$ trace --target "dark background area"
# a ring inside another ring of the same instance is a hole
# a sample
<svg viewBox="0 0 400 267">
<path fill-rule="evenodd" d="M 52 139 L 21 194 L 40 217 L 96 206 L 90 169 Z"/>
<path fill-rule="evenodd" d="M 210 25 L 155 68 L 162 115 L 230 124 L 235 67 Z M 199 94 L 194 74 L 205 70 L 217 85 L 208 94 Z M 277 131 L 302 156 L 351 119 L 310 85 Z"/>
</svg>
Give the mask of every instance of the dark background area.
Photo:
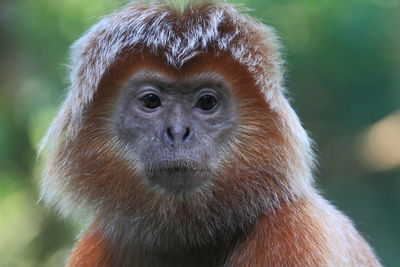
<svg viewBox="0 0 400 267">
<path fill-rule="evenodd" d="M 400 27 L 400 0 L 244 0 L 239 2 L 252 10 L 248 12 L 277 29 L 282 41 L 287 71 L 286 82 L 293 105 L 316 144 L 316 150 L 319 161 L 316 177 L 317 183 L 326 197 L 353 219 L 357 227 L 366 237 L 386 266 L 400 266 Z M 67 1 L 45 0 L 2 0 L 0 6 L 0 266 L 61 266 L 80 228 L 79 221 L 64 220 L 45 207 L 38 199 L 39 170 L 36 155 L 38 144 L 55 113 L 64 93 L 68 46 L 101 17 L 120 5 L 123 1 L 109 0 L 71 0 Z"/>
</svg>

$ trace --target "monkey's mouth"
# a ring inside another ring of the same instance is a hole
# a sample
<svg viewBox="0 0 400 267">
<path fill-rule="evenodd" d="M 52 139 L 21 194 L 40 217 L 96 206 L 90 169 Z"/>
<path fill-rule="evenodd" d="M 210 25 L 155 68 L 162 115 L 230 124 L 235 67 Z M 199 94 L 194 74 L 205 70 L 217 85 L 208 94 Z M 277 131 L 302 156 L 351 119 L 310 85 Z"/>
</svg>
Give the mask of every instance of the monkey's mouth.
<svg viewBox="0 0 400 267">
<path fill-rule="evenodd" d="M 196 188 L 200 187 L 204 184 L 210 179 L 211 175 L 211 171 L 210 169 L 200 165 L 191 163 L 189 164 L 183 164 L 182 163 L 176 164 L 159 165 L 157 169 L 149 169 L 146 171 L 146 175 L 149 182 L 155 189 L 161 189 L 168 192 L 176 194 L 186 193 L 192 191 Z"/>
</svg>

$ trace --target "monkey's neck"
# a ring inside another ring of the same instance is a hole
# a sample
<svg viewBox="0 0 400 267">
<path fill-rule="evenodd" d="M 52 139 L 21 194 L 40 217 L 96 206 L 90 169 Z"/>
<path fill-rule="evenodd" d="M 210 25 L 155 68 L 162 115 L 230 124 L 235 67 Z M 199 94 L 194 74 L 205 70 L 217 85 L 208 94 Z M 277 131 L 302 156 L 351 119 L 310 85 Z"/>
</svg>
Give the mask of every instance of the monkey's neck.
<svg viewBox="0 0 400 267">
<path fill-rule="evenodd" d="M 124 253 L 129 255 L 127 258 L 121 257 L 125 262 L 117 264 L 121 266 L 147 266 L 180 267 L 185 267 L 189 266 L 194 267 L 212 267 L 223 266 L 226 260 L 231 253 L 234 247 L 234 242 L 228 242 L 224 244 L 216 244 L 189 249 L 181 249 L 170 251 L 150 251 L 152 250 L 145 251 L 139 248 L 130 248 Z"/>
<path fill-rule="evenodd" d="M 154 267 L 158 266 L 169 267 L 188 267 L 206 266 L 212 267 L 223 266 L 233 250 L 238 237 L 230 238 L 223 240 L 219 240 L 212 244 L 191 248 L 156 250 L 146 249 L 135 244 L 134 240 L 125 240 L 121 242 L 114 242 L 107 238 L 101 230 L 97 230 L 94 224 L 86 232 L 84 236 L 78 241 L 66 266 L 83 266 L 118 267 L 145 266 Z"/>
</svg>

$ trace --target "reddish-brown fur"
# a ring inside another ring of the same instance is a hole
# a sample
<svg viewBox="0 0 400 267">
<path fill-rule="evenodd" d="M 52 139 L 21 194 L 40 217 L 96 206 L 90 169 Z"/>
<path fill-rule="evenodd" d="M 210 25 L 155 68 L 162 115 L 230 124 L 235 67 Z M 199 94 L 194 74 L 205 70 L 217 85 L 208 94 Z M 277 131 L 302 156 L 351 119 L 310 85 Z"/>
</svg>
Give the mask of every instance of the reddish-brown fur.
<svg viewBox="0 0 400 267">
<path fill-rule="evenodd" d="M 110 254 L 110 251 L 112 251 L 112 245 L 104 239 L 100 232 L 97 231 L 87 230 L 87 232 L 83 238 L 76 244 L 74 249 L 70 256 L 66 266 L 83 267 L 91 267 L 95 266 L 102 267 L 109 267 L 113 266 L 113 259 Z"/>
<path fill-rule="evenodd" d="M 141 183 L 133 183 L 129 180 L 119 178 L 133 176 L 116 152 L 102 149 L 102 145 L 107 142 L 104 133 L 97 133 L 105 124 L 104 116 L 110 114 L 110 103 L 118 92 L 122 82 L 136 69 L 145 67 L 163 72 L 177 78 L 205 71 L 213 71 L 220 74 L 228 81 L 236 81 L 231 85 L 238 102 L 246 103 L 246 99 L 252 100 L 246 105 L 242 105 L 240 112 L 243 119 L 241 123 L 245 124 L 254 121 L 270 122 L 257 126 L 259 130 L 268 135 L 268 139 L 254 135 L 241 141 L 247 146 L 238 148 L 245 154 L 247 150 L 252 151 L 248 159 L 231 157 L 224 167 L 224 172 L 232 177 L 228 184 L 223 183 L 227 181 L 216 181 L 223 190 L 219 191 L 221 195 L 216 195 L 216 199 L 228 198 L 236 202 L 235 195 L 230 196 L 230 185 L 245 186 L 248 180 L 248 169 L 269 166 L 269 170 L 275 170 L 273 176 L 260 178 L 260 189 L 252 188 L 253 197 L 263 197 L 262 185 L 277 194 L 277 198 L 281 200 L 282 205 L 258 218 L 233 240 L 227 255 L 226 266 L 327 266 L 332 252 L 328 246 L 331 237 L 325 233 L 326 222 L 314 214 L 315 209 L 308 199 L 284 201 L 286 193 L 277 180 L 285 179 L 280 171 L 284 160 L 284 155 L 279 155 L 279 148 L 276 153 L 265 152 L 265 146 L 259 146 L 255 139 L 259 138 L 265 141 L 271 140 L 271 146 L 285 147 L 285 139 L 282 135 L 279 116 L 268 108 L 261 94 L 244 68 L 231 60 L 226 54 L 216 57 L 209 55 L 199 56 L 179 70 L 165 66 L 160 59 L 149 54 L 142 57 L 133 55 L 113 66 L 103 81 L 94 101 L 95 105 L 90 108 L 85 119 L 87 123 L 97 125 L 97 129 L 89 127 L 81 130 L 78 136 L 79 142 L 69 145 L 59 154 L 62 158 L 73 152 L 72 160 L 76 161 L 76 169 L 71 171 L 76 174 L 81 173 L 89 173 L 93 175 L 85 177 L 75 176 L 71 186 L 86 197 L 95 201 L 107 194 L 110 204 L 110 209 L 118 209 L 126 216 L 134 216 L 138 213 L 130 207 L 131 201 L 148 212 L 157 212 L 157 202 L 153 202 L 152 207 L 148 206 L 148 202 L 155 196 L 143 189 Z M 121 251 L 116 251 L 111 243 L 94 224 L 77 244 L 68 262 L 68 266 L 115 266 L 116 255 L 121 255 Z M 93 160 L 85 154 L 83 158 L 81 152 L 98 150 L 102 151 L 101 158 L 93 151 Z M 365 264 L 374 267 L 376 263 L 372 256 Z M 360 243 L 368 252 L 368 248 L 360 238 Z M 97 168 L 99 160 L 102 168 Z M 258 162 L 261 157 L 264 162 Z M 247 203 L 243 203 L 244 209 Z"/>
<path fill-rule="evenodd" d="M 70 267 L 93 266 L 224 266 L 228 267 L 257 266 L 380 266 L 374 254 L 346 217 L 323 199 L 313 187 L 311 174 L 312 158 L 309 141 L 298 119 L 282 93 L 280 61 L 276 40 L 272 31 L 251 19 L 236 12 L 227 4 L 205 3 L 187 7 L 182 14 L 165 5 L 133 4 L 112 17 L 79 41 L 75 49 L 78 64 L 73 71 L 71 92 L 48 134 L 45 143 L 55 136 L 47 166 L 43 186 L 47 200 L 58 203 L 62 211 L 78 207 L 91 215 L 93 223 L 77 243 L 67 263 Z M 163 192 L 150 189 L 144 178 L 139 175 L 134 158 L 119 139 L 113 126 L 116 101 L 122 87 L 132 74 L 143 69 L 161 72 L 176 81 L 204 72 L 212 72 L 222 77 L 232 91 L 237 107 L 237 126 L 222 155 L 212 183 L 182 198 Z M 167 12 L 163 26 L 165 31 L 172 24 L 174 31 L 168 40 L 177 44 L 164 48 L 154 45 L 159 33 L 153 29 L 152 42 L 130 46 L 129 39 L 136 37 L 128 30 L 139 22 L 131 14 L 139 11 L 146 15 L 157 14 L 142 22 L 144 27 L 152 24 L 159 14 Z M 189 41 L 183 36 L 204 21 L 205 30 L 190 34 L 208 43 L 194 55 L 181 44 Z M 213 36 L 226 37 L 226 49 L 220 50 L 221 44 Z M 219 35 L 203 33 L 215 28 Z M 215 18 L 222 19 L 220 24 L 210 23 Z M 115 31 L 120 39 L 112 37 Z"/>
<path fill-rule="evenodd" d="M 271 142 L 270 146 L 260 146 L 257 139 L 257 133 L 252 133 L 248 136 L 238 134 L 244 146 L 236 148 L 246 156 L 246 150 L 252 151 L 250 156 L 244 159 L 239 156 L 228 159 L 237 163 L 229 162 L 225 165 L 226 173 L 233 173 L 244 170 L 246 172 L 251 168 L 259 167 L 263 169 L 269 169 L 275 177 L 274 179 L 265 179 L 261 182 L 267 183 L 266 187 L 273 188 L 274 193 L 282 192 L 283 188 L 279 188 L 275 185 L 276 179 L 285 179 L 281 166 L 285 161 L 283 151 L 275 149 L 273 153 L 266 152 L 264 147 L 285 147 L 284 138 L 281 131 L 279 115 L 269 109 L 261 93 L 255 86 L 254 82 L 246 72 L 245 68 L 234 62 L 227 56 L 214 57 L 210 55 L 206 55 L 196 58 L 181 69 L 169 68 L 163 64 L 161 59 L 145 53 L 143 56 L 132 55 L 123 62 L 115 65 L 104 79 L 96 96 L 84 119 L 86 127 L 82 128 L 78 133 L 78 141 L 71 144 L 67 143 L 59 150 L 58 157 L 63 158 L 69 158 L 76 163 L 75 168 L 70 170 L 71 174 L 70 186 L 72 190 L 81 192 L 85 197 L 95 201 L 99 199 L 106 193 L 112 203 L 111 208 L 120 207 L 123 202 L 127 204 L 121 208 L 128 210 L 132 199 L 142 202 L 145 207 L 148 199 L 152 199 L 151 193 L 147 192 L 141 186 L 121 177 L 128 177 L 134 175 L 126 165 L 125 161 L 120 158 L 119 151 L 110 151 L 105 147 L 110 138 L 102 129 L 106 128 L 107 119 L 110 115 L 113 101 L 118 93 L 122 82 L 126 80 L 127 76 L 139 68 L 149 68 L 153 70 L 158 70 L 177 78 L 193 75 L 205 71 L 213 71 L 222 75 L 228 81 L 236 81 L 231 85 L 240 106 L 241 126 L 258 121 L 263 121 L 263 124 L 256 124 L 262 136 L 268 135 L 268 139 L 264 138 L 260 142 Z M 234 175 L 244 183 L 247 179 L 246 175 L 236 175 Z M 136 196 L 137 192 L 143 192 L 139 200 Z M 242 166 L 232 171 L 231 166 Z M 264 162 L 259 162 L 259 158 L 263 158 Z M 226 187 L 222 183 L 220 187 Z M 92 151 L 88 155 L 87 151 Z M 103 168 L 98 168 L 99 164 Z M 56 158 L 56 162 L 60 160 Z M 84 175 L 88 173 L 92 175 Z M 134 202 L 139 206 L 138 202 Z"/>
<path fill-rule="evenodd" d="M 354 248 L 354 252 L 351 256 L 355 258 L 356 262 L 349 259 L 346 265 L 339 261 L 337 265 L 333 265 L 332 257 L 337 257 L 330 247 L 331 237 L 324 228 L 332 222 L 322 220 L 325 215 L 320 216 L 312 212 L 328 213 L 332 211 L 319 211 L 313 205 L 306 200 L 302 200 L 296 203 L 287 204 L 267 216 L 261 218 L 240 237 L 232 251 L 224 266 L 237 267 L 269 266 L 378 266 L 379 264 L 370 252 L 367 244 L 359 236 L 355 241 L 348 237 L 340 242 L 349 242 Z M 105 267 L 115 266 L 115 255 L 119 255 L 110 243 L 104 239 L 101 232 L 90 229 L 77 244 L 68 262 L 68 266 L 79 267 L 88 267 L 92 266 Z M 351 234 L 352 229 L 341 229 Z M 359 255 L 357 250 L 364 253 Z M 344 254 L 340 257 L 349 257 Z M 338 227 L 349 227 L 342 225 Z"/>
<path fill-rule="evenodd" d="M 157 212 L 157 202 L 148 205 L 156 196 L 142 188 L 141 183 L 133 183 L 128 179 L 122 179 L 133 175 L 117 152 L 109 151 L 104 147 L 108 137 L 101 129 L 106 128 L 106 122 L 105 118 L 109 116 L 111 105 L 122 84 L 130 74 L 139 68 L 147 68 L 160 71 L 177 78 L 194 75 L 206 71 L 218 73 L 223 76 L 225 80 L 232 81 L 232 89 L 240 106 L 241 124 L 250 123 L 254 120 L 264 121 L 264 125 L 256 125 L 264 135 L 268 135 L 272 146 L 284 146 L 284 140 L 277 124 L 280 123 L 278 115 L 269 109 L 260 91 L 255 87 L 254 82 L 243 66 L 236 63 L 226 55 L 215 57 L 209 54 L 197 57 L 179 70 L 169 67 L 162 63 L 161 59 L 146 53 L 142 56 L 131 55 L 121 62 L 113 66 L 101 84 L 99 91 L 94 100 L 95 105 L 90 108 L 85 119 L 85 125 L 96 125 L 96 127 L 83 127 L 78 134 L 78 142 L 63 146 L 58 155 L 62 158 L 69 157 L 74 163 L 75 168 L 71 169 L 70 190 L 74 190 L 95 202 L 107 195 L 110 209 L 118 209 L 126 216 L 134 216 L 138 212 L 131 210 L 130 204 L 133 200 L 136 206 L 143 207 L 143 211 L 150 212 Z M 232 182 L 216 181 L 222 190 L 215 192 L 215 199 L 228 199 L 235 202 L 235 195 L 230 195 L 225 192 L 231 192 L 230 186 L 245 187 L 248 179 L 247 175 L 249 168 L 264 168 L 268 164 L 271 170 L 275 169 L 274 178 L 261 180 L 259 191 L 252 189 L 253 198 L 262 197 L 265 188 L 273 188 L 275 194 L 284 194 L 284 189 L 279 187 L 279 183 L 275 184 L 277 179 L 284 179 L 278 165 L 273 164 L 279 158 L 284 161 L 283 155 L 279 155 L 279 149 L 274 154 L 265 152 L 265 146 L 261 146 L 254 140 L 249 140 L 257 137 L 253 134 L 247 137 L 238 135 L 245 147 L 236 148 L 244 152 L 251 149 L 253 156 L 246 159 L 235 157 L 229 158 L 230 162 L 226 162 L 224 173 L 231 174 Z M 102 258 L 99 254 L 111 252 L 105 249 L 104 240 L 98 231 L 85 236 L 76 246 L 69 262 L 71 266 L 79 266 L 96 258 Z M 92 252 L 88 253 L 80 250 L 86 250 L 88 246 Z M 258 162 L 262 156 L 266 162 Z M 88 156 L 87 151 L 92 151 Z"/>
</svg>

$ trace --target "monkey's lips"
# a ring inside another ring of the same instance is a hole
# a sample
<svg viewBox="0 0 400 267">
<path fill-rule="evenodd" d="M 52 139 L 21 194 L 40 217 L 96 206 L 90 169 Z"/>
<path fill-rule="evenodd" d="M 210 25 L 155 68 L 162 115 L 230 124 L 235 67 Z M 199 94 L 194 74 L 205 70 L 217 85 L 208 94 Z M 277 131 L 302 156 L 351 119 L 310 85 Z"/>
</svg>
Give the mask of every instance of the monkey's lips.
<svg viewBox="0 0 400 267">
<path fill-rule="evenodd" d="M 180 162 L 179 164 L 172 164 L 162 165 L 155 169 L 151 169 L 146 172 L 148 180 L 153 187 L 157 189 L 161 189 L 168 192 L 175 194 L 179 194 L 186 193 L 190 192 L 206 183 L 211 177 L 211 170 L 204 166 L 198 164 L 188 163 L 184 163 Z"/>
</svg>

